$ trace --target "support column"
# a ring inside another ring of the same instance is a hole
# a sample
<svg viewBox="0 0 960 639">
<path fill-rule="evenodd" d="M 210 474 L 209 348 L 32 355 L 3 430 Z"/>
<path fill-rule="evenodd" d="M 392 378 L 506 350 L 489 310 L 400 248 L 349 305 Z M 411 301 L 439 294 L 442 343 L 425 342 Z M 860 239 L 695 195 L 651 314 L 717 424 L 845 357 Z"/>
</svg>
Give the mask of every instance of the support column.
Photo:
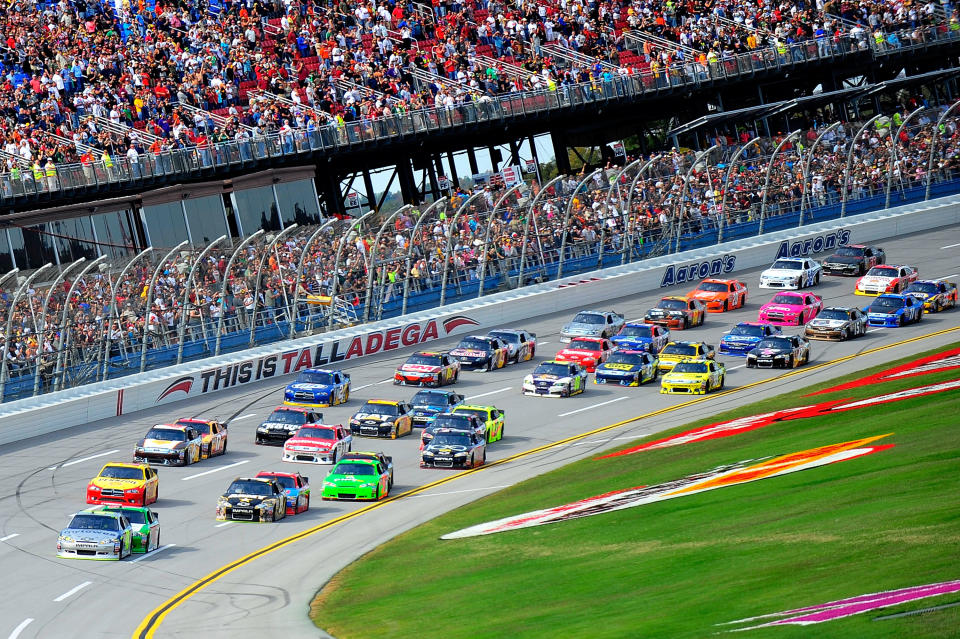
<svg viewBox="0 0 960 639">
<path fill-rule="evenodd" d="M 401 195 L 403 202 L 408 203 L 416 201 L 422 201 L 421 194 L 416 184 L 411 161 L 408 159 L 404 159 L 396 165 L 397 173 L 401 191 Z"/>
<path fill-rule="evenodd" d="M 569 158 L 567 148 L 567 137 L 560 132 L 554 132 L 550 134 L 552 139 L 557 165 L 558 174 L 569 174 L 571 171 Z"/>
<path fill-rule="evenodd" d="M 377 200 L 369 170 L 365 169 L 362 172 L 362 176 L 368 205 L 368 209 L 377 209 Z"/>
<path fill-rule="evenodd" d="M 459 187 L 459 178 L 457 170 L 454 156 L 452 152 L 448 151 L 447 154 L 447 160 L 449 168 L 450 173 L 449 177 L 453 186 Z"/>
<path fill-rule="evenodd" d="M 478 165 L 475 150 L 472 146 L 467 148 L 467 153 L 470 170 L 472 174 L 478 174 L 479 172 Z"/>
<path fill-rule="evenodd" d="M 437 172 L 432 158 L 427 164 L 427 170 L 429 178 L 430 192 L 433 202 L 437 201 L 440 196 L 440 192 L 437 177 Z"/>
<path fill-rule="evenodd" d="M 334 172 L 328 170 L 323 172 L 322 179 L 319 175 L 316 183 L 321 199 L 325 202 L 328 216 L 346 213 L 343 196 L 340 191 L 339 179 Z"/>
</svg>

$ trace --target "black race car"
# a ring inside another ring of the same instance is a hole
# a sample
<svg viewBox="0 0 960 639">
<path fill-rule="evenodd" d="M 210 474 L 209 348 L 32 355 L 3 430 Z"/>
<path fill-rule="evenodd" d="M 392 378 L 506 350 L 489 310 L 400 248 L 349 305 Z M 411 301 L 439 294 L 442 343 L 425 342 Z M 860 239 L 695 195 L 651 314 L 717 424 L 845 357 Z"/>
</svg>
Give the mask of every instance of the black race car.
<svg viewBox="0 0 960 639">
<path fill-rule="evenodd" d="M 450 355 L 460 362 L 462 370 L 472 369 L 489 370 L 502 368 L 507 364 L 509 356 L 509 347 L 505 341 L 498 337 L 482 336 L 469 336 L 461 340 L 457 347 L 450 351 Z"/>
<path fill-rule="evenodd" d="M 424 428 L 421 435 L 421 442 L 424 447 L 433 439 L 436 432 L 441 429 L 453 429 L 469 431 L 481 437 L 485 437 L 486 433 L 486 424 L 476 415 L 470 413 L 460 412 L 455 413 L 442 413 L 436 416 L 433 421 Z"/>
<path fill-rule="evenodd" d="M 769 337 L 760 341 L 756 348 L 748 352 L 746 365 L 749 369 L 755 367 L 762 368 L 791 368 L 808 363 L 810 343 L 806 338 L 798 335 L 782 335 Z"/>
<path fill-rule="evenodd" d="M 848 245 L 841 247 L 833 254 L 824 259 L 821 265 L 824 273 L 834 275 L 863 275 L 874 266 L 884 264 L 886 260 L 885 251 L 879 247 L 863 245 Z"/>
<path fill-rule="evenodd" d="M 217 520 L 236 521 L 271 522 L 284 518 L 286 511 L 286 498 L 283 487 L 274 479 L 256 477 L 252 478 L 236 478 L 218 499 L 216 509 Z"/>
<path fill-rule="evenodd" d="M 470 431 L 446 428 L 435 431 L 433 440 L 422 449 L 420 468 L 434 467 L 439 468 L 472 468 L 482 465 L 485 461 L 485 438 Z"/>
</svg>

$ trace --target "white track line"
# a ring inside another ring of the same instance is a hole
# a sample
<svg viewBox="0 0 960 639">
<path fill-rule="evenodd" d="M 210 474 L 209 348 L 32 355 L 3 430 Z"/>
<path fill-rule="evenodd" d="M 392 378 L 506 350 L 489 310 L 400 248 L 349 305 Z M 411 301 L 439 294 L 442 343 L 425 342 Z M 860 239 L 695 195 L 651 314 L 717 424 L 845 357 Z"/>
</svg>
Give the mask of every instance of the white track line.
<svg viewBox="0 0 960 639">
<path fill-rule="evenodd" d="M 177 544 L 167 544 L 167 545 L 160 547 L 149 553 L 144 554 L 137 558 L 132 560 L 131 563 L 135 563 L 154 556 L 158 553 L 162 551 L 175 546 Z"/>
<path fill-rule="evenodd" d="M 471 396 L 466 398 L 466 401 L 469 401 L 478 398 L 511 390 L 514 387 L 507 387 L 496 390 Z"/>
<path fill-rule="evenodd" d="M 948 279 L 956 277 L 960 274 L 949 274 L 951 275 L 946 275 L 939 278 L 936 279 Z M 956 246 L 960 246 L 960 245 L 954 245 Z"/>
<path fill-rule="evenodd" d="M 249 460 L 242 460 L 237 462 L 224 466 L 216 468 L 196 474 L 181 478 L 182 481 L 190 480 L 196 478 L 204 476 L 227 469 L 241 465 L 249 462 Z"/>
<path fill-rule="evenodd" d="M 16 627 L 11 633 L 8 637 L 8 639 L 17 639 L 21 633 L 28 625 L 35 620 L 32 618 L 27 618 Z"/>
<path fill-rule="evenodd" d="M 494 486 L 478 488 L 467 489 L 456 491 L 433 493 L 428 493 L 415 495 L 415 497 L 426 497 L 448 495 L 488 490 L 495 490 L 509 487 L 509 485 L 501 485 L 499 486 Z"/>
<path fill-rule="evenodd" d="M 89 581 L 86 581 L 75 587 L 63 594 L 52 600 L 55 602 L 60 602 L 68 598 L 81 590 L 86 587 L 93 583 Z"/>
<path fill-rule="evenodd" d="M 942 247 L 940 247 L 940 250 L 942 250 L 956 247 L 960 247 L 960 243 L 955 243 L 957 244 L 953 244 Z"/>
<path fill-rule="evenodd" d="M 726 370 L 734 370 L 738 369 L 743 368 L 747 365 L 745 363 L 740 365 L 739 366 L 727 368 Z"/>
<path fill-rule="evenodd" d="M 251 414 L 246 414 L 232 419 L 230 422 L 231 423 L 241 420 L 256 416 L 256 413 L 249 413 Z"/>
<path fill-rule="evenodd" d="M 377 385 L 382 384 L 393 382 L 394 381 L 393 377 L 388 379 L 377 382 L 376 383 Z"/>
<path fill-rule="evenodd" d="M 13 533 L 0 538 L 0 542 L 4 542 L 16 537 L 19 536 L 19 533 Z"/>
<path fill-rule="evenodd" d="M 82 458 L 70 461 L 62 464 L 58 466 L 49 467 L 49 470 L 54 470 L 58 468 L 62 468 L 94 459 L 105 456 L 111 455 L 120 452 L 118 448 L 113 450 L 107 451 L 102 453 Z"/>
<path fill-rule="evenodd" d="M 558 417 L 562 417 L 571 415 L 589 410 L 624 400 L 628 399 L 628 397 L 620 397 L 608 401 L 564 413 L 558 415 Z"/>
<path fill-rule="evenodd" d="M 539 342 L 538 341 L 537 346 L 542 346 L 552 343 L 548 341 L 543 341 L 545 342 Z"/>
<path fill-rule="evenodd" d="M 234 522 L 231 521 L 225 521 L 225 522 L 215 525 L 216 528 L 224 527 Z"/>
<path fill-rule="evenodd" d="M 370 384 L 366 384 L 361 386 L 355 387 L 350 390 L 355 391 L 356 391 L 364 389 L 373 385 L 375 385 L 372 383 Z"/>
<path fill-rule="evenodd" d="M 642 435 L 635 435 L 629 436 L 617 437 L 599 440 L 586 441 L 582 442 L 575 442 L 569 445 L 574 446 L 594 444 L 600 444 L 618 440 L 632 440 L 637 439 L 644 436 Z"/>
</svg>

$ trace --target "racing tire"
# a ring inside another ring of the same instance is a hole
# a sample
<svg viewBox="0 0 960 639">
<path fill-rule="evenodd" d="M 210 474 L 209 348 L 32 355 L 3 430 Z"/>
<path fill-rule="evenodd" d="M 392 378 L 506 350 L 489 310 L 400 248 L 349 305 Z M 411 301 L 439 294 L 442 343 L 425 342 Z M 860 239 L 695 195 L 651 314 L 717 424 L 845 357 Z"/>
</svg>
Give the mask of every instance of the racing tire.
<svg viewBox="0 0 960 639">
<path fill-rule="evenodd" d="M 379 485 L 374 495 L 374 501 L 378 501 L 381 499 L 381 495 Z"/>
<path fill-rule="evenodd" d="M 860 264 L 858 268 L 858 276 L 862 276 L 866 273 L 866 269 L 864 264 Z"/>
<path fill-rule="evenodd" d="M 265 515 L 263 520 L 261 521 L 268 523 L 272 523 L 275 519 L 275 514 L 272 510 L 268 515 Z"/>
<path fill-rule="evenodd" d="M 221 456 L 225 455 L 227 451 L 228 440 L 224 440 L 223 446 L 220 453 L 218 454 Z"/>
<path fill-rule="evenodd" d="M 349 400 L 350 390 L 348 386 L 345 391 L 343 401 L 343 403 L 347 403 Z"/>
<path fill-rule="evenodd" d="M 924 312 L 922 308 L 917 316 L 916 321 L 916 323 L 920 323 L 923 319 Z"/>
<path fill-rule="evenodd" d="M 897 327 L 902 327 L 904 324 L 903 320 L 903 316 L 902 315 L 897 318 Z"/>
<path fill-rule="evenodd" d="M 399 426 L 398 424 L 394 424 L 394 426 L 393 430 L 391 434 L 391 439 L 398 439 L 400 435 L 399 434 Z"/>
<path fill-rule="evenodd" d="M 796 368 L 797 364 L 795 358 L 791 355 L 790 359 L 788 360 L 787 365 L 786 367 L 791 369 Z"/>
<path fill-rule="evenodd" d="M 147 505 L 147 492 L 145 488 L 143 495 L 141 503 L 141 507 L 146 507 Z"/>
<path fill-rule="evenodd" d="M 335 450 L 333 454 L 332 465 L 336 465 L 336 464 L 338 460 L 338 454 L 336 450 Z"/>
<path fill-rule="evenodd" d="M 306 499 L 305 505 L 302 511 L 299 512 L 306 512 L 309 510 L 310 504 L 310 496 L 308 495 Z"/>
<path fill-rule="evenodd" d="M 158 530 L 157 538 L 156 539 L 156 543 L 154 549 L 155 550 L 159 549 L 160 545 L 160 531 Z"/>
<path fill-rule="evenodd" d="M 684 330 L 688 328 L 688 320 L 686 316 L 682 319 L 682 320 L 679 326 L 679 330 Z"/>
<path fill-rule="evenodd" d="M 458 382 L 459 376 L 459 371 L 457 371 L 454 376 L 453 381 L 454 384 Z"/>
<path fill-rule="evenodd" d="M 815 276 L 813 284 L 815 286 L 819 285 L 821 280 L 820 279 L 821 277 L 819 273 Z"/>
<path fill-rule="evenodd" d="M 486 372 L 490 372 L 492 371 L 494 367 L 493 363 L 493 359 L 492 357 L 488 360 L 486 368 Z"/>
<path fill-rule="evenodd" d="M 717 389 L 717 390 L 721 390 L 724 388 L 725 382 L 725 375 L 721 375 Z"/>
<path fill-rule="evenodd" d="M 850 329 L 845 328 L 841 334 L 840 339 L 841 341 L 845 341 L 851 338 L 851 334 L 849 330 Z"/>
<path fill-rule="evenodd" d="M 803 317 L 802 313 L 797 317 L 797 321 L 796 325 L 798 326 L 802 326 L 803 324 Z"/>
<path fill-rule="evenodd" d="M 643 372 L 639 373 L 635 376 L 635 382 L 638 387 L 643 384 L 642 379 L 642 373 Z"/>
<path fill-rule="evenodd" d="M 722 312 L 727 312 L 729 309 L 729 305 L 728 301 L 724 301 Z"/>
</svg>

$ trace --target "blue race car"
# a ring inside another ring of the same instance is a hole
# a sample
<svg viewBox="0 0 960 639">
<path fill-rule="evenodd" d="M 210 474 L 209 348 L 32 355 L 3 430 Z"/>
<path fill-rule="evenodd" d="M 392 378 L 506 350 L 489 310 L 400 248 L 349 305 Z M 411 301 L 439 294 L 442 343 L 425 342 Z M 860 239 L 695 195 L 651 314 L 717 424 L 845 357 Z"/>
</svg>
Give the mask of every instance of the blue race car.
<svg viewBox="0 0 960 639">
<path fill-rule="evenodd" d="M 413 409 L 413 426 L 425 426 L 433 421 L 438 414 L 452 411 L 464 402 L 464 396 L 453 391 L 441 390 L 421 390 L 409 401 Z"/>
<path fill-rule="evenodd" d="M 290 406 L 323 407 L 345 403 L 349 400 L 350 384 L 350 375 L 340 370 L 312 369 L 304 369 L 293 383 L 287 385 L 284 392 L 284 404 Z"/>
<path fill-rule="evenodd" d="M 657 380 L 659 372 L 659 361 L 656 356 L 644 351 L 634 350 L 617 350 L 605 361 L 596 367 L 594 380 L 594 384 L 619 384 L 625 386 L 639 386 L 645 382 Z"/>
<path fill-rule="evenodd" d="M 719 352 L 723 354 L 745 357 L 762 340 L 772 336 L 782 335 L 781 327 L 775 325 L 753 322 L 740 322 L 721 338 L 719 345 Z"/>
<path fill-rule="evenodd" d="M 883 294 L 876 298 L 864 311 L 867 315 L 868 325 L 882 327 L 899 327 L 909 323 L 920 322 L 923 318 L 924 302 L 911 295 L 897 294 Z"/>
<path fill-rule="evenodd" d="M 646 351 L 656 355 L 670 340 L 670 329 L 656 325 L 643 323 L 627 323 L 611 340 L 620 349 L 636 351 Z"/>
</svg>

